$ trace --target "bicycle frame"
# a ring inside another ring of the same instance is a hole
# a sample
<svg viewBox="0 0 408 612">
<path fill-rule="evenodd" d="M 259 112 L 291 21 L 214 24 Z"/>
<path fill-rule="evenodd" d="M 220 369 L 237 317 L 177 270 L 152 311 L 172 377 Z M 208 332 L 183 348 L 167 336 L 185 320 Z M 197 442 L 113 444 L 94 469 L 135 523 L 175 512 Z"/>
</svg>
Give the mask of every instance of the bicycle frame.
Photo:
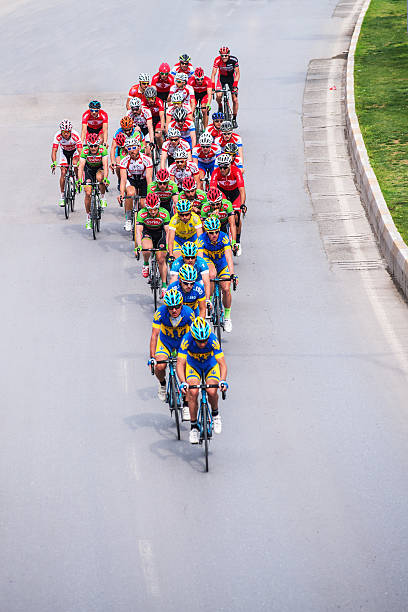
<svg viewBox="0 0 408 612">
<path fill-rule="evenodd" d="M 180 424 L 182 421 L 182 407 L 183 403 L 182 394 L 180 390 L 180 387 L 175 368 L 177 360 L 177 355 L 174 350 L 169 358 L 170 359 L 157 361 L 157 364 L 163 363 L 167 363 L 169 367 L 169 371 L 166 394 L 166 401 L 168 404 L 171 415 L 174 413 L 177 431 L 177 436 L 180 441 L 181 436 L 180 433 Z M 154 367 L 152 364 L 151 369 L 153 375 L 154 373 Z M 174 394 L 173 391 L 173 385 L 174 387 Z"/>
</svg>

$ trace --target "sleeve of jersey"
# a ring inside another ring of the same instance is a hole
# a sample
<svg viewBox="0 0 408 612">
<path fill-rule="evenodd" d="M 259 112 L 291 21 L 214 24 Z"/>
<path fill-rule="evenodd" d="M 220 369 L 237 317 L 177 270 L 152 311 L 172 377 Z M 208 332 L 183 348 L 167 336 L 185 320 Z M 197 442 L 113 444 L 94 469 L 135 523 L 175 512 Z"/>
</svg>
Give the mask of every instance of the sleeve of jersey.
<svg viewBox="0 0 408 612">
<path fill-rule="evenodd" d="M 130 88 L 128 96 L 131 97 L 135 97 L 137 94 L 137 85 L 135 85 Z"/>
<path fill-rule="evenodd" d="M 178 356 L 187 357 L 187 352 L 189 341 L 188 343 L 188 339 L 185 335 L 184 338 L 183 338 L 178 352 Z"/>
<path fill-rule="evenodd" d="M 230 248 L 231 248 L 231 246 L 229 238 L 227 235 L 225 235 L 222 240 L 222 243 L 225 249 Z"/>
<path fill-rule="evenodd" d="M 102 110 L 100 111 L 100 115 L 103 121 L 103 123 L 108 123 L 108 116 L 106 112 Z"/>
<path fill-rule="evenodd" d="M 243 176 L 240 170 L 238 168 L 236 171 L 236 176 L 237 186 L 238 188 L 243 187 L 244 187 L 244 183 Z"/>
<path fill-rule="evenodd" d="M 202 227 L 202 223 L 201 220 L 199 216 L 195 214 L 193 218 L 194 220 L 194 228 L 197 229 L 198 229 Z"/>
<path fill-rule="evenodd" d="M 159 308 L 155 313 L 153 319 L 152 327 L 155 329 L 160 329 L 161 325 L 161 313 Z"/>
<path fill-rule="evenodd" d="M 54 149 L 57 149 L 59 145 L 58 136 L 59 134 L 57 133 L 54 138 L 52 145 Z"/>
<path fill-rule="evenodd" d="M 170 216 L 169 212 L 165 209 L 164 209 L 166 214 L 165 215 L 163 219 L 163 221 L 164 225 L 168 225 L 170 221 Z"/>
<path fill-rule="evenodd" d="M 215 358 L 223 358 L 224 356 L 223 352 L 219 343 L 217 339 L 214 339 L 211 346 L 213 350 Z"/>
<path fill-rule="evenodd" d="M 211 187 L 217 187 L 219 175 L 218 168 L 212 173 L 210 184 Z"/>
<path fill-rule="evenodd" d="M 151 159 L 147 156 L 144 156 L 144 163 L 146 167 L 146 169 L 148 168 L 152 168 L 153 166 Z"/>
<path fill-rule="evenodd" d="M 142 210 L 140 210 L 137 215 L 136 219 L 136 223 L 139 224 L 143 224 L 144 222 L 144 220 L 142 216 Z"/>
<path fill-rule="evenodd" d="M 85 111 L 85 113 L 83 113 L 82 118 L 82 124 L 87 124 L 89 116 L 89 111 Z"/>
</svg>

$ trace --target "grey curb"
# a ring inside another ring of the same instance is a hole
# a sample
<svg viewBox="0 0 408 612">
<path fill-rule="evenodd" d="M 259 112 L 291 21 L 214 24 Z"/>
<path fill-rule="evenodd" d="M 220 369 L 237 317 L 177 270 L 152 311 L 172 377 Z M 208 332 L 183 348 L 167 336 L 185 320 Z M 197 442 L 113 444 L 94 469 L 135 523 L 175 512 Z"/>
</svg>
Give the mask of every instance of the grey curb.
<svg viewBox="0 0 408 612">
<path fill-rule="evenodd" d="M 397 230 L 382 193 L 375 174 L 371 166 L 367 152 L 360 129 L 355 109 L 354 82 L 354 58 L 357 44 L 363 20 L 371 1 L 365 0 L 355 26 L 348 54 L 346 78 L 346 128 L 349 150 L 355 175 L 356 182 L 371 225 L 377 237 L 381 251 L 387 263 L 389 270 L 395 281 L 408 298 L 408 248 Z"/>
</svg>

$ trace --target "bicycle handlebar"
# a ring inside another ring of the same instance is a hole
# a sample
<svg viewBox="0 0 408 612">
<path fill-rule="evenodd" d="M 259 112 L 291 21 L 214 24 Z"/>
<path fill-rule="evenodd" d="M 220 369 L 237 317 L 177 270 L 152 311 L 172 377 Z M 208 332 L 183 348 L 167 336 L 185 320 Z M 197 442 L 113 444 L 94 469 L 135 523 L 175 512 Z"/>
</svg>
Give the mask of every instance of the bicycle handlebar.
<svg viewBox="0 0 408 612">
<path fill-rule="evenodd" d="M 231 274 L 229 277 L 223 278 L 216 277 L 215 279 L 210 279 L 210 282 L 217 283 L 229 280 L 233 282 L 233 290 L 236 291 L 238 277 L 234 274 Z"/>
<path fill-rule="evenodd" d="M 220 385 L 218 384 L 206 384 L 200 383 L 202 384 L 192 385 L 188 385 L 188 388 L 192 389 L 194 388 L 201 389 L 216 388 L 220 388 Z M 226 398 L 226 390 L 221 390 L 222 395 L 222 399 L 225 400 Z"/>
</svg>

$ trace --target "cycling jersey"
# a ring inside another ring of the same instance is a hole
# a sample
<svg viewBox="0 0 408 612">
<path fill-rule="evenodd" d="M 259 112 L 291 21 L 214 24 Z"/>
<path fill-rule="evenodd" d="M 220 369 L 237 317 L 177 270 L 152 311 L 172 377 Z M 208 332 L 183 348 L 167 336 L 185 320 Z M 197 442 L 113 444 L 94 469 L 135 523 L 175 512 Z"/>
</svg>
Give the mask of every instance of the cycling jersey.
<svg viewBox="0 0 408 612">
<path fill-rule="evenodd" d="M 196 81 L 196 77 L 193 75 L 194 76 L 190 77 L 187 84 L 193 89 L 195 95 L 196 94 L 202 94 L 207 93 L 207 89 L 210 88 L 211 90 L 211 81 L 209 77 L 205 76 L 202 80 L 203 81 Z"/>
<path fill-rule="evenodd" d="M 176 149 L 181 148 L 188 152 L 192 151 L 191 150 L 189 143 L 185 140 L 181 138 L 178 141 L 178 142 L 167 140 L 163 143 L 162 150 L 172 157 L 174 157 L 174 153 Z"/>
<path fill-rule="evenodd" d="M 55 149 L 61 148 L 61 150 L 68 151 L 78 151 L 78 154 L 82 148 L 82 144 L 79 133 L 74 130 L 71 130 L 71 136 L 67 139 L 63 138 L 61 132 L 57 132 L 54 137 L 52 148 Z"/>
<path fill-rule="evenodd" d="M 198 239 L 198 248 L 203 250 L 203 255 L 205 260 L 214 263 L 218 260 L 225 258 L 225 252 L 231 249 L 231 244 L 228 235 L 220 230 L 217 242 L 215 244 L 211 243 L 210 239 L 207 233 L 202 234 Z"/>
<path fill-rule="evenodd" d="M 182 139 L 186 140 L 191 147 L 191 135 L 194 131 L 195 134 L 195 127 L 194 123 L 191 119 L 187 118 L 183 124 L 180 124 L 173 120 L 170 121 L 169 126 L 180 130 Z"/>
<path fill-rule="evenodd" d="M 179 350 L 179 356 L 185 357 L 188 364 L 192 365 L 198 372 L 206 372 L 217 364 L 217 361 L 224 356 L 223 352 L 217 338 L 214 333 L 211 333 L 206 343 L 203 347 L 198 346 L 190 331 L 188 331 L 182 340 Z"/>
<path fill-rule="evenodd" d="M 232 191 L 241 187 L 244 187 L 244 182 L 242 174 L 240 170 L 236 166 L 232 165 L 229 172 L 227 176 L 223 176 L 219 167 L 215 169 L 213 173 L 211 178 L 210 187 L 216 187 L 222 190 L 223 192 L 228 191 Z"/>
<path fill-rule="evenodd" d="M 214 141 L 221 135 L 221 132 L 219 128 L 216 128 L 214 124 L 212 123 L 208 125 L 206 131 L 208 133 L 213 137 Z"/>
<path fill-rule="evenodd" d="M 174 65 L 172 70 L 171 71 L 171 75 L 175 75 L 179 72 L 183 72 L 187 74 L 189 77 L 194 73 L 194 69 L 190 61 L 187 67 L 180 68 L 180 62 L 179 62 Z"/>
<path fill-rule="evenodd" d="M 120 162 L 119 167 L 127 170 L 128 178 L 137 179 L 146 178 L 146 168 L 152 168 L 152 163 L 151 158 L 143 154 L 139 154 L 139 155 L 136 159 L 132 159 L 129 155 L 125 156 Z"/>
<path fill-rule="evenodd" d="M 221 147 L 222 152 L 224 152 L 224 149 L 227 143 L 235 143 L 238 147 L 242 147 L 242 141 L 241 137 L 237 134 L 236 133 L 232 133 L 231 138 L 227 140 L 225 139 L 223 134 L 222 133 L 216 138 L 215 139 L 215 144 L 216 144 Z"/>
<path fill-rule="evenodd" d="M 190 219 L 186 222 L 180 220 L 177 212 L 170 220 L 169 229 L 170 231 L 174 231 L 176 237 L 179 242 L 180 240 L 185 241 L 190 240 L 197 236 L 197 230 L 201 228 L 202 224 L 199 216 L 195 213 L 191 213 Z"/>
<path fill-rule="evenodd" d="M 174 79 L 173 75 L 169 74 L 166 80 L 162 80 L 160 76 L 160 73 L 156 73 L 152 78 L 151 85 L 156 87 L 158 94 L 163 93 L 167 93 L 167 95 L 169 91 L 171 86 L 174 85 Z"/>
<path fill-rule="evenodd" d="M 228 218 L 234 214 L 233 208 L 231 202 L 226 199 L 222 199 L 220 206 L 216 209 L 212 208 L 208 202 L 204 204 L 201 209 L 201 216 L 203 220 L 211 216 L 215 216 L 219 218 L 222 227 L 225 227 L 228 222 Z"/>
<path fill-rule="evenodd" d="M 165 305 L 161 305 L 154 314 L 152 328 L 160 330 L 159 337 L 160 341 L 171 351 L 179 349 L 182 339 L 189 330 L 190 326 L 195 318 L 192 309 L 187 306 L 183 305 L 179 317 L 175 318 L 170 317 L 168 309 Z"/>
<path fill-rule="evenodd" d="M 182 294 L 183 298 L 183 304 L 190 307 L 198 317 L 199 311 L 199 304 L 206 300 L 205 292 L 202 283 L 195 282 L 191 290 L 187 292 L 183 291 L 181 284 L 179 279 L 169 285 L 167 290 L 176 289 Z"/>
<path fill-rule="evenodd" d="M 128 97 L 136 97 L 141 99 L 142 100 L 144 99 L 144 95 L 140 90 L 140 84 L 134 84 L 130 89 L 128 95 Z"/>
<path fill-rule="evenodd" d="M 235 155 L 232 162 L 232 166 L 234 166 L 241 170 L 243 169 L 243 165 L 241 157 L 239 155 Z M 218 157 L 220 156 L 217 156 L 214 166 L 216 169 L 218 166 Z"/>
<path fill-rule="evenodd" d="M 173 85 L 170 89 L 170 96 L 174 93 L 181 93 L 183 96 L 183 104 L 188 104 L 189 106 L 191 98 L 194 98 L 194 91 L 192 87 L 188 85 L 187 85 L 181 89 L 178 88 L 177 85 Z"/>
<path fill-rule="evenodd" d="M 214 164 L 216 157 L 221 153 L 221 149 L 219 145 L 213 143 L 210 148 L 204 149 L 199 145 L 193 148 L 192 157 L 193 161 L 197 161 L 203 164 L 207 164 L 209 165 Z"/>
<path fill-rule="evenodd" d="M 145 138 L 143 134 L 138 126 L 135 126 L 130 136 L 129 137 L 138 139 L 140 143 L 141 148 L 141 152 L 143 153 L 145 149 Z M 123 149 L 117 146 L 116 147 L 115 156 L 117 157 L 121 155 L 122 150 Z M 122 128 L 119 128 L 115 133 L 113 139 L 113 140 L 117 141 L 116 140 L 117 135 L 124 132 Z M 124 135 L 128 137 L 126 134 Z"/>
<path fill-rule="evenodd" d="M 104 123 L 108 123 L 108 116 L 106 112 L 100 109 L 97 116 L 95 118 L 91 113 L 89 109 L 83 113 L 82 118 L 82 125 L 87 125 L 87 132 L 97 132 L 101 131 Z"/>
<path fill-rule="evenodd" d="M 87 145 L 83 147 L 80 158 L 86 160 L 86 165 L 94 168 L 98 167 L 102 167 L 102 159 L 108 155 L 107 149 L 103 146 L 99 146 L 96 154 L 91 154 L 88 146 Z"/>
<path fill-rule="evenodd" d="M 181 106 L 180 105 L 176 105 L 169 103 L 168 107 L 167 108 L 167 114 L 171 117 L 173 117 L 174 110 L 177 108 L 184 108 L 186 111 L 188 116 L 190 113 L 190 120 L 191 116 L 191 109 L 190 105 L 184 102 L 183 102 Z"/>
<path fill-rule="evenodd" d="M 166 189 L 164 190 L 160 190 L 157 181 L 151 182 L 148 187 L 147 193 L 154 193 L 158 195 L 160 199 L 160 204 L 170 202 L 173 196 L 179 194 L 178 188 L 175 182 L 170 180 Z"/>
<path fill-rule="evenodd" d="M 143 108 L 145 108 L 149 110 L 153 119 L 155 118 L 160 119 L 160 112 L 164 112 L 164 106 L 163 102 L 160 98 L 156 97 L 153 104 L 151 104 L 147 103 L 143 105 Z"/>
<path fill-rule="evenodd" d="M 183 191 L 180 192 L 179 198 L 182 199 L 187 199 L 188 201 L 192 203 L 193 208 L 197 208 L 200 212 L 203 204 L 207 202 L 207 197 L 205 191 L 196 188 L 196 192 L 193 198 L 187 197 Z"/>
<path fill-rule="evenodd" d="M 129 110 L 127 114 L 129 116 L 133 119 L 134 125 L 139 126 L 142 130 L 148 128 L 148 121 L 152 119 L 152 114 L 149 108 L 142 106 L 139 113 Z"/>
<path fill-rule="evenodd" d="M 193 267 L 197 272 L 197 282 L 202 282 L 202 274 L 208 274 L 209 270 L 208 265 L 203 257 L 197 256 Z M 184 263 L 185 263 L 182 255 L 173 262 L 171 269 L 171 273 L 178 274 L 179 270 Z"/>
<path fill-rule="evenodd" d="M 170 216 L 168 211 L 161 207 L 160 207 L 157 215 L 153 217 L 149 213 L 148 208 L 143 208 L 138 212 L 136 221 L 138 225 L 142 225 L 146 228 L 153 231 L 157 231 L 163 229 L 164 226 L 168 224 L 170 220 Z"/>
<path fill-rule="evenodd" d="M 240 66 L 239 65 L 237 57 L 230 55 L 225 64 L 221 57 L 222 56 L 217 56 L 214 61 L 213 67 L 218 69 L 220 78 L 222 76 L 224 77 L 233 76 L 236 68 Z"/>
<path fill-rule="evenodd" d="M 198 168 L 196 164 L 187 160 L 185 168 L 178 168 L 176 163 L 173 163 L 169 168 L 169 172 L 170 176 L 177 184 L 180 189 L 182 187 L 182 183 L 184 179 L 191 176 L 197 179 L 199 175 Z"/>
</svg>

